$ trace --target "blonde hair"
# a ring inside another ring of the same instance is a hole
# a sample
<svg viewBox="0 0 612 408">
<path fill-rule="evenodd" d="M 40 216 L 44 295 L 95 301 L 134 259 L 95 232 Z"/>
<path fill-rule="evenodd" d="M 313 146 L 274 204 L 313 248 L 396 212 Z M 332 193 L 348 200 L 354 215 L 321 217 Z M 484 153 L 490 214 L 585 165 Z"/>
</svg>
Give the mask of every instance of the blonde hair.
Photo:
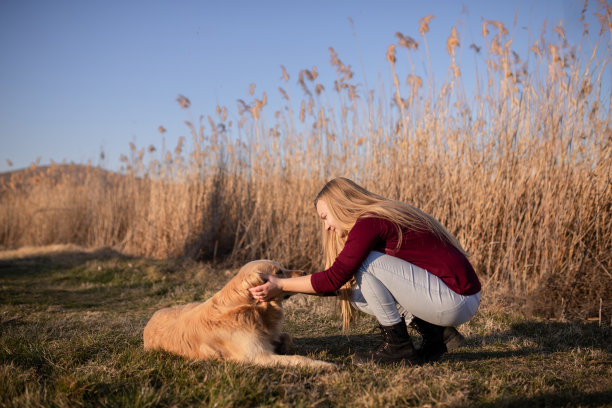
<svg viewBox="0 0 612 408">
<path fill-rule="evenodd" d="M 373 193 L 346 178 L 339 177 L 328 181 L 317 195 L 314 201 L 315 209 L 319 200 L 323 200 L 331 214 L 342 228 L 347 231 L 351 230 L 358 218 L 363 217 L 373 217 L 385 219 L 395 224 L 398 234 L 397 250 L 401 246 L 402 238 L 402 228 L 414 231 L 429 231 L 439 238 L 443 242 L 455 248 L 465 255 L 467 255 L 457 239 L 451 234 L 432 216 L 417 208 L 402 202 L 388 199 Z M 326 230 L 323 225 L 322 230 L 322 238 L 325 268 L 329 268 L 342 250 L 346 241 L 346 235 L 340 238 L 335 232 Z M 354 318 L 354 310 L 350 302 L 351 293 L 354 282 L 354 277 L 339 290 L 339 299 L 342 316 L 342 329 L 346 332 Z"/>
</svg>

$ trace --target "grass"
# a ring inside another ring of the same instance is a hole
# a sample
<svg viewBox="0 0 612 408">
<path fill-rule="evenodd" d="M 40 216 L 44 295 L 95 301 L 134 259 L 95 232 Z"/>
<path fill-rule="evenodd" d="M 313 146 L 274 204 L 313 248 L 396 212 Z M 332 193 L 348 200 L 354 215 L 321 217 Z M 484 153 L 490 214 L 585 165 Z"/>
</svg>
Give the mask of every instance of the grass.
<svg viewBox="0 0 612 408">
<path fill-rule="evenodd" d="M 142 345 L 142 329 L 154 311 L 163 307 L 207 298 L 223 286 L 236 269 L 185 260 L 155 260 L 125 256 L 108 249 L 85 251 L 73 245 L 0 251 L 0 406 L 15 407 L 50 406 L 66 407 L 83 406 L 233 406 L 322 407 L 331 406 L 379 407 L 388 406 L 612 406 L 612 330 L 606 322 L 568 322 L 531 318 L 487 302 L 486 291 L 483 305 L 475 319 L 459 328 L 468 338 L 467 345 L 454 351 L 438 363 L 412 367 L 355 367 L 350 364 L 351 353 L 374 346 L 378 340 L 373 319 L 364 316 L 346 337 L 340 334 L 339 321 L 329 300 L 297 295 L 285 302 L 286 328 L 295 338 L 296 353 L 334 362 L 340 367 L 335 373 L 321 373 L 304 369 L 263 368 L 220 361 L 190 361 L 162 352 L 144 352 Z"/>
</svg>

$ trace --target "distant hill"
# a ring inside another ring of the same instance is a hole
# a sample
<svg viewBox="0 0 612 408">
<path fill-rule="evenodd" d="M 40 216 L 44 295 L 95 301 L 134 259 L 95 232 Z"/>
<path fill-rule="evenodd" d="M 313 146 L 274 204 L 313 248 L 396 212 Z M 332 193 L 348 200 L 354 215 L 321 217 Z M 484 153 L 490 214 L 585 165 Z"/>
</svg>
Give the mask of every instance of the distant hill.
<svg viewBox="0 0 612 408">
<path fill-rule="evenodd" d="M 27 168 L 18 170 L 0 173 L 0 193 L 5 193 L 8 189 L 18 190 L 41 182 L 52 183 L 61 180 L 69 179 L 77 183 L 85 181 L 87 177 L 96 176 L 100 177 L 109 182 L 125 177 L 125 175 L 103 169 L 99 167 L 77 164 L 54 164 L 45 166 L 31 166 Z"/>
</svg>

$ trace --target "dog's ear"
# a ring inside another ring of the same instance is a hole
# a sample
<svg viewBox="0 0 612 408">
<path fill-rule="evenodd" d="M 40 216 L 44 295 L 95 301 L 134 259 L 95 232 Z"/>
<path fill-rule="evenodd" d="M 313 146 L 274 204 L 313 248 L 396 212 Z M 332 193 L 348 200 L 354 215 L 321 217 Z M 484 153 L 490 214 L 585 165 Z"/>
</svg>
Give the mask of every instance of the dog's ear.
<svg viewBox="0 0 612 408">
<path fill-rule="evenodd" d="M 255 272 L 253 275 L 253 279 L 255 283 L 253 286 L 258 286 L 263 284 L 267 282 L 266 278 L 265 280 L 264 277 L 265 273 L 259 272 Z"/>
<path fill-rule="evenodd" d="M 253 272 L 249 273 L 244 277 L 243 281 L 244 287 L 245 285 L 247 289 L 253 287 L 258 286 L 264 283 L 265 283 L 265 281 L 261 273 L 256 271 L 251 271 Z"/>
</svg>

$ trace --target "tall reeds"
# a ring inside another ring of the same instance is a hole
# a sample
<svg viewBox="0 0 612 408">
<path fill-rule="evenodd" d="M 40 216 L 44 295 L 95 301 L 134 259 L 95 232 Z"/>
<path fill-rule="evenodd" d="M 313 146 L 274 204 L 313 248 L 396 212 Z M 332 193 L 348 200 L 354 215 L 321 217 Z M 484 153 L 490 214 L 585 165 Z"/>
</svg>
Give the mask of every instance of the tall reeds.
<svg viewBox="0 0 612 408">
<path fill-rule="evenodd" d="M 285 264 L 313 271 L 321 265 L 319 226 L 311 200 L 327 179 L 346 175 L 378 194 L 412 203 L 438 218 L 464 245 L 485 285 L 485 296 L 531 311 L 557 317 L 596 315 L 600 308 L 612 315 L 612 130 L 610 122 L 610 6 L 602 3 L 600 36 L 597 43 L 568 44 L 562 26 L 554 27 L 555 39 L 540 37 L 524 56 L 512 50 L 512 38 L 504 25 L 493 20 L 482 23 L 482 46 L 466 46 L 453 26 L 446 45 L 450 60 L 447 79 L 436 88 L 430 63 L 425 72 L 415 72 L 413 60 L 419 56 L 429 62 L 427 35 L 433 16 L 422 18 L 416 39 L 398 32 L 386 55 L 392 80 L 391 99 L 381 84 L 377 91 L 363 89 L 348 64 L 330 47 L 330 61 L 337 74 L 333 84 L 321 83 L 316 67 L 300 71 L 295 78 L 282 67 L 283 81 L 279 90 L 284 106 L 270 107 L 265 94 L 252 85 L 248 101 L 239 100 L 238 121 L 229 121 L 226 107 L 219 107 L 213 115 L 187 122 L 191 140 L 179 139 L 175 150 L 130 147 L 121 175 L 91 167 L 53 166 L 44 170 L 22 172 L 5 182 L 0 197 L 0 244 L 9 247 L 67 242 L 88 246 L 110 245 L 132 254 L 153 257 L 181 257 L 241 262 L 258 258 L 274 258 Z M 477 66 L 475 91 L 467 92 L 457 53 L 473 51 L 485 66 Z M 180 95 L 177 101 L 183 109 L 190 109 L 189 99 Z M 292 79 L 299 84 L 299 97 L 290 93 Z"/>
</svg>

